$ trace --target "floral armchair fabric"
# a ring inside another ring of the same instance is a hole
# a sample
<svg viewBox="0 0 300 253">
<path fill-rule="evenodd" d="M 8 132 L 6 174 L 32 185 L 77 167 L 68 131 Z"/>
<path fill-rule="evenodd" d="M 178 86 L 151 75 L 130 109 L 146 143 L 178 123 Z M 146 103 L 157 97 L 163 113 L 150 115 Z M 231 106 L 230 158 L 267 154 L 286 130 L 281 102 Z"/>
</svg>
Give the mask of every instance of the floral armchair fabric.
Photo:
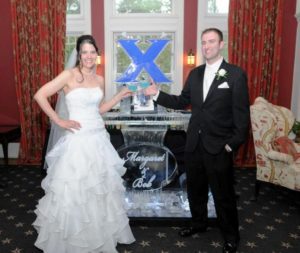
<svg viewBox="0 0 300 253">
<path fill-rule="evenodd" d="M 300 191 L 300 145 L 287 137 L 294 123 L 295 119 L 291 111 L 283 107 L 274 105 L 270 103 L 262 97 L 258 97 L 250 108 L 251 114 L 251 121 L 256 157 L 257 174 L 255 179 L 262 181 L 268 182 L 294 190 Z"/>
</svg>

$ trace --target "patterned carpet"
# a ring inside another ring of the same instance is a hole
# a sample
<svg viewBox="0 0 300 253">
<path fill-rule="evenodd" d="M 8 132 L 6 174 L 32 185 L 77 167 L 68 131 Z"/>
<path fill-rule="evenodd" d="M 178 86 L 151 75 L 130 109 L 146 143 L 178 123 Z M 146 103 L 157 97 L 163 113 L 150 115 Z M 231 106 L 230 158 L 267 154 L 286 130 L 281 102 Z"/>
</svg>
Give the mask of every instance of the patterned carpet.
<svg viewBox="0 0 300 253">
<path fill-rule="evenodd" d="M 250 201 L 253 191 L 255 179 L 255 169 L 236 169 L 236 190 L 239 197 L 238 204 L 241 238 L 239 253 L 255 252 L 265 253 L 293 253 L 300 252 L 300 192 L 295 192 L 279 187 L 275 187 L 268 184 L 263 184 L 259 198 L 257 202 Z M 33 246 L 35 239 L 37 235 L 31 224 L 35 218 L 33 211 L 38 199 L 44 194 L 39 185 L 44 175 L 41 175 L 39 167 L 30 166 L 8 166 L 0 165 L 0 179 L 2 186 L 0 190 L 0 253 L 35 253 L 42 252 Z M 131 245 L 118 245 L 117 249 L 121 253 L 207 253 L 221 252 L 223 242 L 219 230 L 213 221 L 207 233 L 184 239 L 177 235 L 178 231 L 183 224 L 183 220 L 135 220 L 131 221 L 133 232 L 137 241 Z"/>
</svg>

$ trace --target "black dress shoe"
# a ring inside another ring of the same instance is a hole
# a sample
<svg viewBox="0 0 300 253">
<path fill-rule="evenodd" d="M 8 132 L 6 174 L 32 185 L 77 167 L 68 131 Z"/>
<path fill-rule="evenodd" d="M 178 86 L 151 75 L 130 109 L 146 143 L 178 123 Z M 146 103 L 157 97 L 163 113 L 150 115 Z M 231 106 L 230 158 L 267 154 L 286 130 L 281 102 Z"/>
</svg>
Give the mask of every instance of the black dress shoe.
<svg viewBox="0 0 300 253">
<path fill-rule="evenodd" d="M 207 228 L 205 227 L 201 228 L 193 227 L 185 227 L 181 229 L 178 233 L 181 237 L 186 237 L 191 236 L 197 233 L 203 233 L 207 231 Z"/>
<path fill-rule="evenodd" d="M 221 252 L 226 253 L 233 253 L 237 252 L 237 244 L 235 243 L 225 242 L 223 246 L 223 251 Z"/>
</svg>

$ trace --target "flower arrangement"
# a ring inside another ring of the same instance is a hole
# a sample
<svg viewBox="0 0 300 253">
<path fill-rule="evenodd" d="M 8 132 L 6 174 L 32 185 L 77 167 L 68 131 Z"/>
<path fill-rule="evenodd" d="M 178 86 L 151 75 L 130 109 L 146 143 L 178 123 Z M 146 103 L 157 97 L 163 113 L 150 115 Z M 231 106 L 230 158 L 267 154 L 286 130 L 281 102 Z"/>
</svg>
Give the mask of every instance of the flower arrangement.
<svg viewBox="0 0 300 253">
<path fill-rule="evenodd" d="M 300 121 L 295 120 L 295 121 L 292 128 L 293 133 L 296 135 L 295 142 L 300 143 Z"/>
<path fill-rule="evenodd" d="M 216 74 L 216 79 L 219 80 L 223 78 L 226 78 L 228 73 L 227 72 L 225 69 L 219 69 L 217 73 Z"/>
</svg>

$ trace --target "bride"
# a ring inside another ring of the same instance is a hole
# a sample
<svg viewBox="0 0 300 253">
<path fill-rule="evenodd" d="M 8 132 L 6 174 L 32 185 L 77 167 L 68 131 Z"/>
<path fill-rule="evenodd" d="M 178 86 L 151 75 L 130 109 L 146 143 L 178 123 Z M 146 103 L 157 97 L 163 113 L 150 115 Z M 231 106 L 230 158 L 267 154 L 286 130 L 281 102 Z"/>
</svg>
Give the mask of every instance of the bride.
<svg viewBox="0 0 300 253">
<path fill-rule="evenodd" d="M 35 211 L 37 217 L 33 224 L 39 234 L 34 245 L 47 253 L 110 253 L 117 252 L 116 247 L 117 243 L 129 244 L 135 241 L 128 223 L 129 223 L 124 206 L 124 194 L 125 190 L 121 176 L 125 173 L 124 163 L 110 142 L 101 114 L 107 112 L 123 98 L 132 94 L 128 88 L 124 88 L 109 101 L 101 102 L 103 98 L 104 82 L 103 77 L 97 75 L 95 69 L 98 50 L 94 38 L 89 35 L 84 35 L 78 38 L 76 46 L 77 56 L 75 68 L 65 70 L 52 80 L 41 87 L 34 96 L 41 109 L 48 115 L 54 125 L 65 132 L 53 145 L 46 156 L 47 170 L 47 175 L 42 182 L 42 187 L 45 192 L 44 197 L 40 199 Z M 62 90 L 63 91 L 68 117 L 63 119 L 51 106 L 47 98 Z"/>
</svg>

